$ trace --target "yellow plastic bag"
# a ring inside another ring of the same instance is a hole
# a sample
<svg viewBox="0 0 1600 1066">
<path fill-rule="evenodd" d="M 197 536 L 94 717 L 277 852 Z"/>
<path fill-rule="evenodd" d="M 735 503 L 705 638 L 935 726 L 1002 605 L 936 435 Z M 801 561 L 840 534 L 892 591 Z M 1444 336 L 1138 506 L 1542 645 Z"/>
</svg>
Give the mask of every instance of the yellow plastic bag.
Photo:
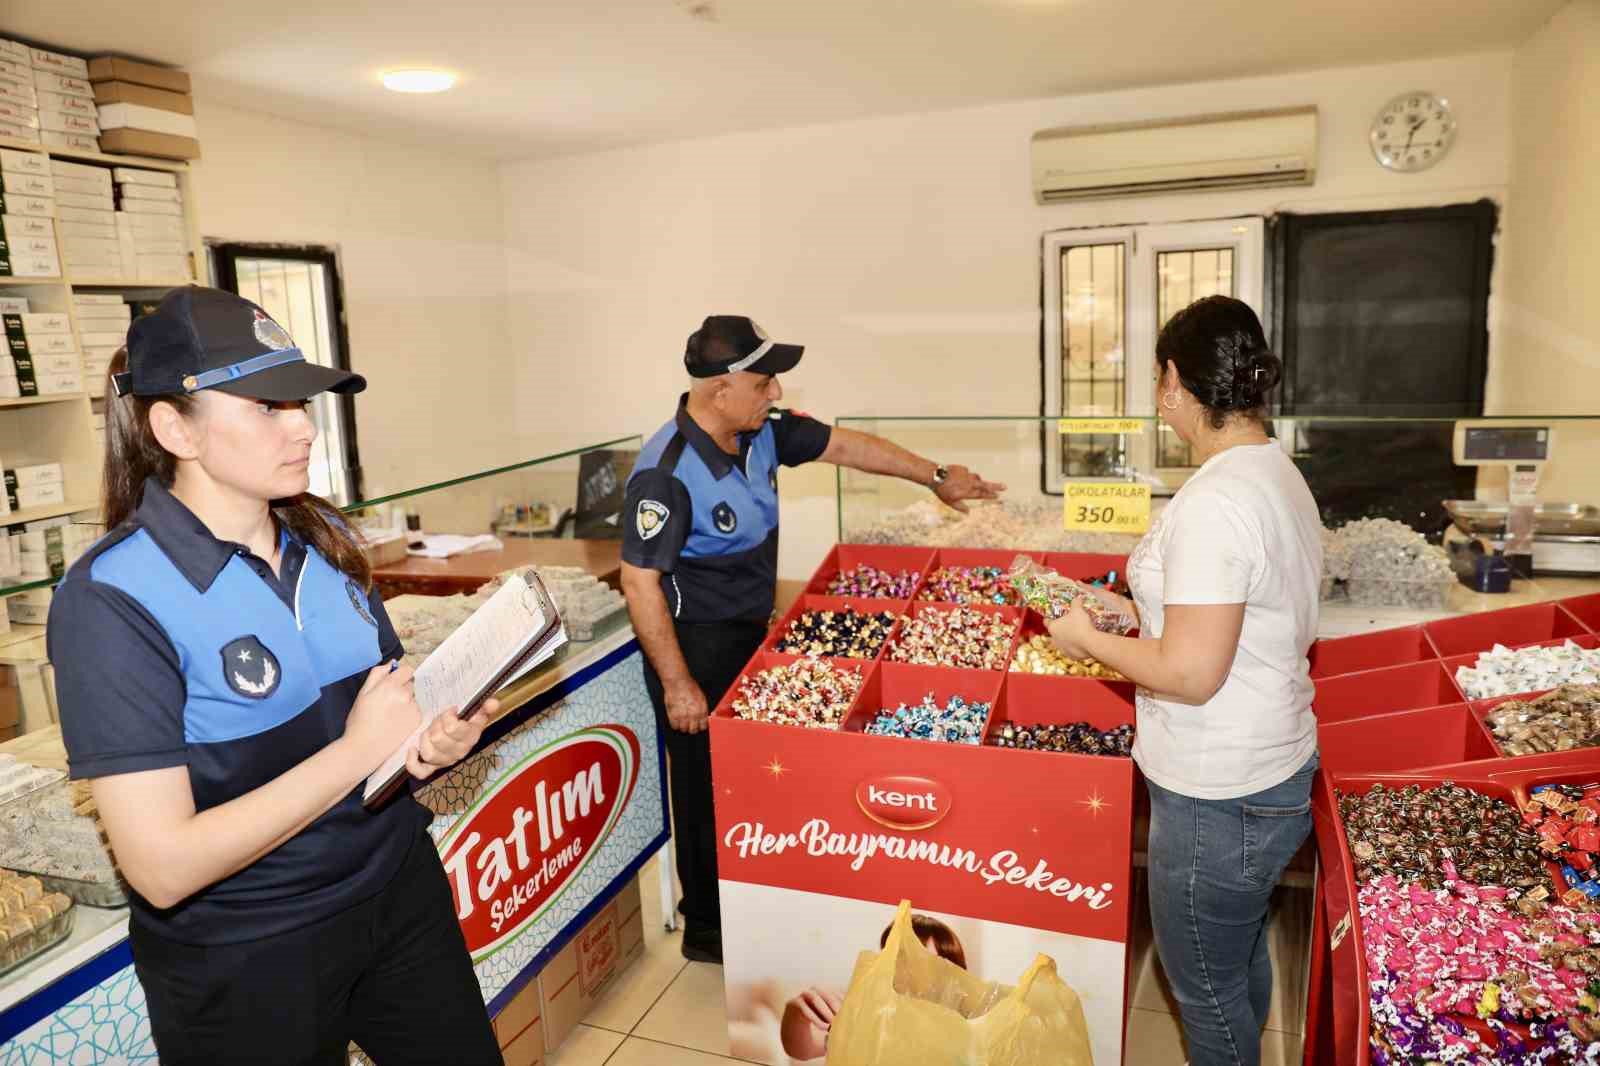
<svg viewBox="0 0 1600 1066">
<path fill-rule="evenodd" d="M 912 930 L 910 902 L 902 901 L 883 951 L 861 954 L 843 1003 L 830 1028 L 826 1066 L 1093 1066 L 1083 1009 L 1075 991 L 1057 976 L 1054 961 L 1039 954 L 1015 988 L 986 982 L 925 948 Z"/>
</svg>

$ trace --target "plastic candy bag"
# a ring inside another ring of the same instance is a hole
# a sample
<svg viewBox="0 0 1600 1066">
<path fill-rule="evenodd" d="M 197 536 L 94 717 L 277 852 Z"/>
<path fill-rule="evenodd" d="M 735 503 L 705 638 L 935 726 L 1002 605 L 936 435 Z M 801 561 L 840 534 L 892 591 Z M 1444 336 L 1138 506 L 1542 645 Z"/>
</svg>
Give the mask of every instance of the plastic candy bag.
<svg viewBox="0 0 1600 1066">
<path fill-rule="evenodd" d="M 1083 1007 L 1076 992 L 1057 976 L 1054 961 L 1040 954 L 1015 987 L 985 982 L 926 948 L 913 933 L 910 903 L 903 900 L 882 951 L 861 954 L 843 1003 L 831 1026 L 826 1066 L 1093 1066 Z"/>
<path fill-rule="evenodd" d="M 1087 586 L 1046 567 L 1025 556 L 1018 556 L 1008 573 L 1008 581 L 1020 596 L 1024 605 L 1048 619 L 1058 618 L 1074 605 L 1080 606 L 1089 616 L 1095 628 L 1101 631 L 1121 635 L 1128 633 L 1134 626 L 1134 620 L 1111 607 Z"/>
</svg>

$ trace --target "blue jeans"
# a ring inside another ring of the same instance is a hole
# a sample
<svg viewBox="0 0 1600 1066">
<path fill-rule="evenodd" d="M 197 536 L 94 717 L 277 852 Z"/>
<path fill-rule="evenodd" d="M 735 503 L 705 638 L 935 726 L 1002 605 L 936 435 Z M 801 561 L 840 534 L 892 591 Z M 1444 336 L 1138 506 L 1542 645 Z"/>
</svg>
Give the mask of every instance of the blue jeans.
<svg viewBox="0 0 1600 1066">
<path fill-rule="evenodd" d="M 1255 794 L 1227 800 L 1195 799 L 1148 783 L 1151 801 L 1148 873 L 1152 923 L 1157 950 L 1180 1011 L 1192 1066 L 1259 1066 L 1260 1040 L 1271 1002 L 1272 970 L 1265 928 L 1270 896 L 1284 868 L 1311 832 L 1310 791 L 1319 758 L 1315 755 L 1288 780 Z"/>
</svg>

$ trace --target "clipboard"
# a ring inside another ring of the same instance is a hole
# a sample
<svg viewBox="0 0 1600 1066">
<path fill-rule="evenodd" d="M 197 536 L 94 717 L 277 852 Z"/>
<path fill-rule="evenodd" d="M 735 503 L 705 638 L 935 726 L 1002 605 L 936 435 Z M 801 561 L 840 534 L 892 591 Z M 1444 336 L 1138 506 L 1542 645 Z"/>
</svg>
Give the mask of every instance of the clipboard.
<svg viewBox="0 0 1600 1066">
<path fill-rule="evenodd" d="M 513 575 L 421 664 L 416 671 L 415 689 L 423 717 L 419 727 L 368 777 L 363 790 L 363 804 L 369 811 L 383 806 L 407 786 L 406 754 L 446 706 L 459 706 L 458 718 L 469 719 L 490 696 L 551 657 L 568 642 L 562 618 L 536 571 L 529 569 Z"/>
</svg>

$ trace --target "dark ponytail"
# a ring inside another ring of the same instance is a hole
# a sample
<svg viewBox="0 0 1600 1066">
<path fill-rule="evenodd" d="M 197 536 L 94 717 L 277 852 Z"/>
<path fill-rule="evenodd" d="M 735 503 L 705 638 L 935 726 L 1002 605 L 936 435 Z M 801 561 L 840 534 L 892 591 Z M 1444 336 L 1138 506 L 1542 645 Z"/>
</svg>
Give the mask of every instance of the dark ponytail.
<svg viewBox="0 0 1600 1066">
<path fill-rule="evenodd" d="M 105 524 L 110 530 L 130 518 L 140 504 L 146 479 L 153 476 L 168 489 L 174 484 L 177 459 L 159 444 L 150 426 L 150 411 L 156 403 L 168 403 L 184 416 L 192 416 L 197 405 L 193 396 L 181 394 L 156 397 L 118 396 L 110 384 L 112 377 L 127 370 L 126 348 L 117 350 L 108 369 L 103 487 Z M 344 517 L 334 505 L 308 492 L 288 500 L 274 501 L 272 512 L 277 521 L 319 552 L 331 564 L 367 590 L 371 584 L 370 563 L 352 535 Z"/>
<path fill-rule="evenodd" d="M 1283 364 L 1268 346 L 1259 320 L 1254 311 L 1240 300 L 1220 295 L 1203 298 L 1175 314 L 1161 331 L 1156 344 L 1156 357 L 1163 371 L 1169 363 L 1176 363 L 1181 384 L 1209 411 L 1211 427 L 1220 430 L 1228 417 L 1235 414 L 1260 420 L 1266 416 L 1266 396 L 1280 383 Z"/>
</svg>

